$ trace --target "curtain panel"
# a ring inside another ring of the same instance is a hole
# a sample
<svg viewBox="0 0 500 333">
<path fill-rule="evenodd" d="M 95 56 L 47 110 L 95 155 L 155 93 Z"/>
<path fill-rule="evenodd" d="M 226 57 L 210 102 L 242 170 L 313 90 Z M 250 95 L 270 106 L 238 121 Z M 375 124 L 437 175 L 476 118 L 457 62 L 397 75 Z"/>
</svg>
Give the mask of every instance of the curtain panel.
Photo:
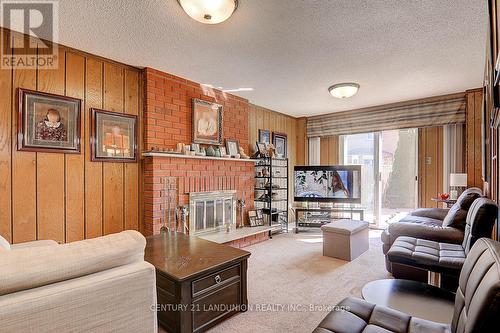
<svg viewBox="0 0 500 333">
<path fill-rule="evenodd" d="M 307 119 L 307 137 L 316 137 L 351 134 L 388 130 L 440 126 L 465 123 L 466 115 L 466 97 L 465 93 L 453 94 L 378 106 L 347 111 L 312 117 Z"/>
</svg>

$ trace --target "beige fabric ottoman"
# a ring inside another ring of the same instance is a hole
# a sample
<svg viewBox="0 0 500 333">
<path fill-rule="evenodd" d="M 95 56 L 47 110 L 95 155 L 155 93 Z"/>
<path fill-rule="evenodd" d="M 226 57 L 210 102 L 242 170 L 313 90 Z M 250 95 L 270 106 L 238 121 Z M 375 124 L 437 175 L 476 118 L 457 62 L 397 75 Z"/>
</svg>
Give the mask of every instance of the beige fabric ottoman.
<svg viewBox="0 0 500 333">
<path fill-rule="evenodd" d="M 349 261 L 353 260 L 369 249 L 369 231 L 368 222 L 363 221 L 343 219 L 322 226 L 321 229 L 323 233 L 323 255 Z"/>
</svg>

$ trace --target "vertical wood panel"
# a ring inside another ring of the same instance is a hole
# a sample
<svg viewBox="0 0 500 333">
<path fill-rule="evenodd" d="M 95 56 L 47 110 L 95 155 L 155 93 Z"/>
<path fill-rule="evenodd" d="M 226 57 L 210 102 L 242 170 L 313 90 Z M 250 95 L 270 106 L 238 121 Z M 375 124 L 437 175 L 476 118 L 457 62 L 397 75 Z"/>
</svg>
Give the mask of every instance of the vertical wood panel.
<svg viewBox="0 0 500 333">
<path fill-rule="evenodd" d="M 139 168 L 137 163 L 125 163 L 124 168 L 125 175 L 124 190 L 125 196 L 124 200 L 125 214 L 125 229 L 139 230 L 139 181 L 140 177 L 139 172 Z M 139 116 L 139 96 L 140 92 L 139 81 L 139 74 L 135 71 L 125 70 L 125 112 L 134 115 Z M 137 125 L 140 126 L 139 118 Z"/>
<path fill-rule="evenodd" d="M 103 184 L 104 234 L 114 233 L 123 230 L 124 224 L 124 167 L 122 163 L 103 163 Z M 119 112 L 123 113 L 124 103 L 123 99 L 124 93 L 124 72 L 123 68 L 107 63 L 104 66 L 104 108 L 108 111 Z"/>
<path fill-rule="evenodd" d="M 443 131 L 442 127 L 432 127 L 419 129 L 418 148 L 419 152 L 418 156 L 419 160 L 418 180 L 419 194 L 419 207 L 439 207 L 436 203 L 432 202 L 431 198 L 436 197 L 443 190 Z M 430 164 L 426 163 L 430 158 Z"/>
<path fill-rule="evenodd" d="M 103 235 L 103 231 L 102 227 L 103 221 L 103 197 L 102 184 L 103 168 L 101 162 L 90 162 L 90 150 L 87 144 L 85 151 L 85 238 L 93 238 Z M 103 108 L 103 61 L 90 58 L 86 62 L 86 109 L 84 114 L 85 124 L 85 138 L 90 138 L 90 108 Z"/>
<path fill-rule="evenodd" d="M 85 194 L 85 151 L 87 144 L 85 133 L 86 109 L 85 100 L 85 57 L 67 51 L 66 56 L 66 95 L 72 97 L 82 99 L 82 104 L 81 127 L 82 139 L 80 143 L 81 147 L 81 154 L 66 154 L 65 176 L 66 188 L 66 231 L 65 229 L 66 242 L 81 240 L 85 238 Z"/>
<path fill-rule="evenodd" d="M 12 235 L 11 230 L 12 226 L 11 213 L 11 153 L 12 149 L 11 124 L 12 114 L 11 110 L 12 94 L 12 70 L 8 69 L 0 69 L 0 157 L 0 235 L 10 242 L 12 241 Z M 3 40 L 8 40 L 8 35 L 7 31 L 1 31 Z M 6 52 L 2 50 L 2 55 Z"/>
<path fill-rule="evenodd" d="M 37 153 L 37 215 L 38 239 L 52 239 L 63 243 L 65 239 L 64 225 L 65 221 L 65 155 L 60 153 Z M 38 87 L 39 91 L 60 95 L 64 95 L 65 67 L 65 52 L 63 48 L 59 48 L 58 69 L 39 69 L 37 77 Z"/>
<path fill-rule="evenodd" d="M 37 203 L 36 178 L 36 166 L 37 160 L 36 153 L 30 152 L 23 152 L 17 151 L 17 148 L 13 148 L 12 157 L 12 205 L 13 213 L 12 238 L 14 243 L 29 241 L 37 239 L 37 211 L 36 207 Z M 18 99 L 18 94 L 17 87 L 36 90 L 36 69 L 27 69 L 17 68 L 13 70 L 13 77 L 12 120 L 12 133 L 17 133 Z M 12 135 L 12 147 L 17 147 L 17 135 Z"/>
<path fill-rule="evenodd" d="M 482 105 L 483 101 L 481 92 L 475 92 L 474 95 L 474 134 L 475 132 L 474 153 L 475 168 L 474 173 L 474 182 L 475 186 L 480 186 L 478 187 L 483 188 L 482 184 L 483 182 L 482 176 L 483 156 L 482 130 L 482 125 L 483 121 L 482 114 Z"/>
</svg>

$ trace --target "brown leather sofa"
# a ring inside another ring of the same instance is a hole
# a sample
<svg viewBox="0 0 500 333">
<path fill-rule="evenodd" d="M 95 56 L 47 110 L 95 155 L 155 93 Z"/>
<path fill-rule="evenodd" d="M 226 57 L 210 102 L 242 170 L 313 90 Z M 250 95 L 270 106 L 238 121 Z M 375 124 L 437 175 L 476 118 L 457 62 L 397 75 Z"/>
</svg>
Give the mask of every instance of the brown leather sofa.
<svg viewBox="0 0 500 333">
<path fill-rule="evenodd" d="M 402 266 L 396 263 L 391 264 L 387 257 L 387 253 L 396 239 L 401 236 L 406 236 L 429 240 L 454 244 L 461 244 L 463 241 L 467 214 L 470 207 L 475 200 L 482 196 L 482 191 L 478 188 L 469 188 L 462 193 L 455 204 L 450 209 L 430 208 L 424 208 L 415 210 L 398 222 L 390 224 L 387 229 L 382 232 L 381 237 L 383 244 L 383 252 L 386 256 L 386 269 L 396 278 L 403 278 L 427 282 L 427 271 L 417 268 Z"/>
<path fill-rule="evenodd" d="M 329 333 L 333 332 L 352 333 L 376 333 L 380 332 L 411 333 L 491 333 L 498 332 L 500 317 L 500 243 L 484 238 L 477 241 L 469 253 L 460 274 L 460 282 L 456 294 L 454 315 L 451 324 L 442 324 L 415 317 L 389 308 L 372 304 L 360 299 L 348 298 L 338 304 L 336 309 L 328 314 L 312 333 Z"/>
</svg>

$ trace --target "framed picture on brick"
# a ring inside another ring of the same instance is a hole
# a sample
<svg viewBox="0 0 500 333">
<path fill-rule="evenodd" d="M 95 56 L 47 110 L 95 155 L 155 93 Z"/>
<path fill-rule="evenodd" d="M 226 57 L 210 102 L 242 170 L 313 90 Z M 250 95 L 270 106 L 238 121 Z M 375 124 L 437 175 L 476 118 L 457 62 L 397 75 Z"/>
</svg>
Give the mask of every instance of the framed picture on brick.
<svg viewBox="0 0 500 333">
<path fill-rule="evenodd" d="M 193 99 L 193 115 L 192 119 L 193 131 L 193 142 L 196 143 L 201 144 L 222 145 L 223 111 L 222 105 L 197 99 Z"/>
</svg>

